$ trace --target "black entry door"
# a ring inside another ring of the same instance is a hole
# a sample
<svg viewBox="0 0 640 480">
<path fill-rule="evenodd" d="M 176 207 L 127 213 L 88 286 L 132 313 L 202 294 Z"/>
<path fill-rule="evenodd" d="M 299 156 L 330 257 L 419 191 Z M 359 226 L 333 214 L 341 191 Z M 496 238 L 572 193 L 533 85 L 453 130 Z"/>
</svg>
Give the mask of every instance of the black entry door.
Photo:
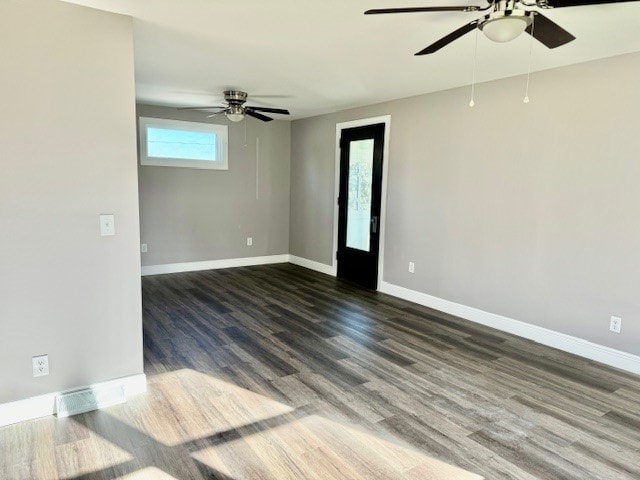
<svg viewBox="0 0 640 480">
<path fill-rule="evenodd" d="M 367 288 L 377 289 L 382 179 L 382 168 L 385 124 L 373 125 L 342 130 L 340 142 L 341 153 L 340 170 L 338 244 L 338 267 L 337 271 L 338 277 L 355 282 Z"/>
</svg>

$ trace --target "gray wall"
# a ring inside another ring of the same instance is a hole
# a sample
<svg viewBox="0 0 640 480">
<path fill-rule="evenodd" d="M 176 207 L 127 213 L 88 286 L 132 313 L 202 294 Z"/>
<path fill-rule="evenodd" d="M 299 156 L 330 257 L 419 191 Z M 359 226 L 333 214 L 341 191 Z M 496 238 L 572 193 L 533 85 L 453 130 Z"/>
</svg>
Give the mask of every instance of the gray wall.
<svg viewBox="0 0 640 480">
<path fill-rule="evenodd" d="M 148 252 L 142 254 L 142 266 L 283 254 L 288 253 L 289 239 L 290 121 L 262 122 L 248 118 L 245 148 L 245 125 L 229 122 L 229 171 L 165 167 L 139 166 L 141 241 L 148 245 Z M 224 116 L 207 119 L 207 114 L 197 111 L 180 111 L 172 108 L 138 105 L 138 116 L 203 122 L 222 123 L 228 122 Z M 259 169 L 256 168 L 256 138 L 259 138 Z M 253 247 L 246 246 L 246 237 L 253 237 Z M 258 182 L 258 198 L 256 198 L 256 182 Z"/>
<path fill-rule="evenodd" d="M 2 110 L 0 121 L 0 226 L 0 403 L 143 372 L 136 160 L 132 30 L 131 19 L 51 0 L 3 0 L 0 4 L 0 31 L 2 35 L 0 87 Z M 32 378 L 31 356 L 49 353 L 50 376 Z M 99 237 L 99 213 L 115 213 L 116 237 Z"/>
<path fill-rule="evenodd" d="M 335 142 L 335 123 L 387 114 L 392 114 L 389 163 L 384 281 L 582 338 L 635 354 L 640 354 L 640 150 L 639 119 L 640 105 L 640 54 L 637 53 L 533 74 L 530 104 L 522 103 L 525 78 L 519 77 L 478 85 L 475 109 L 469 107 L 469 88 L 456 89 L 298 121 L 292 123 L 291 212 L 290 254 L 328 264 L 332 262 Z M 607 331 L 610 315 L 623 317 L 621 336 Z M 416 262 L 416 274 L 407 273 L 408 261 Z"/>
</svg>

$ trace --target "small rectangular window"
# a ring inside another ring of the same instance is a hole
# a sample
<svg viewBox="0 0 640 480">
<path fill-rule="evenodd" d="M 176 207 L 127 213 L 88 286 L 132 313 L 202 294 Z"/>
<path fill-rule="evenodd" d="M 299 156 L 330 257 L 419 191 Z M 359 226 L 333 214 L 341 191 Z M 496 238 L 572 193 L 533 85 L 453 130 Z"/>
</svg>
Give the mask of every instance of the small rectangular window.
<svg viewBox="0 0 640 480">
<path fill-rule="evenodd" d="M 141 117 L 139 121 L 140 131 L 140 165 L 179 167 L 228 170 L 227 148 L 227 126 L 214 124 Z"/>
</svg>

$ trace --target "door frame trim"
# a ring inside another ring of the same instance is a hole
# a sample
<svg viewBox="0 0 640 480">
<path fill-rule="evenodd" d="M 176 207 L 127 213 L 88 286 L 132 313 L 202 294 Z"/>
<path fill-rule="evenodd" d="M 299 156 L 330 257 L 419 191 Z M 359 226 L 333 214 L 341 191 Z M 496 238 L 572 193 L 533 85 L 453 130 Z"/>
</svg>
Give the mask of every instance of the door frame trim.
<svg viewBox="0 0 640 480">
<path fill-rule="evenodd" d="M 339 211 L 338 203 L 340 183 L 340 141 L 342 130 L 357 127 L 367 126 L 382 123 L 385 125 L 382 167 L 381 204 L 379 229 L 380 233 L 379 242 L 377 290 L 380 290 L 383 282 L 384 266 L 385 237 L 386 215 L 387 185 L 391 119 L 391 115 L 380 116 L 336 123 L 335 171 L 334 174 L 334 202 L 332 266 L 333 275 L 337 277 L 337 263 L 336 254 L 338 247 L 338 233 Z"/>
</svg>

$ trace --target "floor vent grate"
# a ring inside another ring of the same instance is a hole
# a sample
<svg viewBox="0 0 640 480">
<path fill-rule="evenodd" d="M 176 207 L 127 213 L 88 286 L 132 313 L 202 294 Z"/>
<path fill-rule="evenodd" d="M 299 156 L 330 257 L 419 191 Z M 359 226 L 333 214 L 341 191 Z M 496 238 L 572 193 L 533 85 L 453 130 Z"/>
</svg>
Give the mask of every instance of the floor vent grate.
<svg viewBox="0 0 640 480">
<path fill-rule="evenodd" d="M 123 386 L 121 385 L 115 385 L 115 386 L 88 388 L 59 395 L 56 398 L 56 415 L 59 417 L 66 417 L 114 405 L 125 403 L 126 399 Z"/>
</svg>

